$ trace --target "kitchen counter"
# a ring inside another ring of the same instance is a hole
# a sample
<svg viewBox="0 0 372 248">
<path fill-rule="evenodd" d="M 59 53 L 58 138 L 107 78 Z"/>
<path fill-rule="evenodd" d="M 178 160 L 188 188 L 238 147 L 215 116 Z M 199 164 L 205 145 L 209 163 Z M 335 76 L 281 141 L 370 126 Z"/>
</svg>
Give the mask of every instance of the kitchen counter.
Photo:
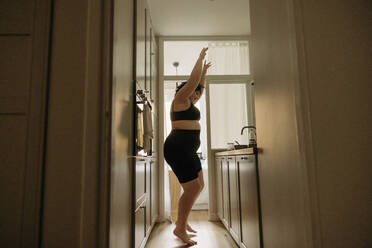
<svg viewBox="0 0 372 248">
<path fill-rule="evenodd" d="M 247 148 L 234 150 L 228 150 L 220 152 L 215 153 L 216 156 L 223 156 L 244 155 L 253 154 L 257 153 L 255 151 L 256 149 L 252 147 L 251 148 Z"/>
<path fill-rule="evenodd" d="M 216 151 L 215 155 L 216 189 L 217 215 L 233 239 L 237 243 L 237 247 L 244 248 L 242 247 L 258 248 L 262 247 L 261 217 L 260 206 L 259 173 L 258 175 L 257 153 L 260 149 L 251 147 L 233 150 L 222 150 Z"/>
</svg>

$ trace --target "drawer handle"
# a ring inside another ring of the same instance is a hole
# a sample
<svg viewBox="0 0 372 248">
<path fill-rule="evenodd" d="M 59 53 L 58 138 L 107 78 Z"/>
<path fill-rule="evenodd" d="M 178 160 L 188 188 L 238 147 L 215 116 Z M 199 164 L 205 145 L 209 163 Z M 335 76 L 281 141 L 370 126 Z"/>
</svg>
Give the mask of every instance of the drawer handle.
<svg viewBox="0 0 372 248">
<path fill-rule="evenodd" d="M 227 158 L 230 160 L 232 160 L 232 157 Z"/>
<path fill-rule="evenodd" d="M 242 160 L 248 160 L 248 157 L 241 157 Z"/>
</svg>

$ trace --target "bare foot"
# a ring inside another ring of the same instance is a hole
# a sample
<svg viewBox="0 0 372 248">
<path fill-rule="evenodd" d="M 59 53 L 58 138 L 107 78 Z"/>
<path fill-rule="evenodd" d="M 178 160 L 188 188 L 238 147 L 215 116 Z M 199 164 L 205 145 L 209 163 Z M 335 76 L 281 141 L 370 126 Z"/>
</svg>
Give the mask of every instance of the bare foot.
<svg viewBox="0 0 372 248">
<path fill-rule="evenodd" d="M 192 246 L 197 244 L 197 242 L 193 240 L 190 239 L 186 232 L 186 230 L 181 230 L 183 229 L 179 228 L 176 227 L 173 231 L 174 235 L 176 236 L 185 243 Z"/>
<path fill-rule="evenodd" d="M 190 232 L 197 233 L 197 231 L 191 228 L 192 227 L 188 224 L 186 224 L 186 230 Z"/>
</svg>

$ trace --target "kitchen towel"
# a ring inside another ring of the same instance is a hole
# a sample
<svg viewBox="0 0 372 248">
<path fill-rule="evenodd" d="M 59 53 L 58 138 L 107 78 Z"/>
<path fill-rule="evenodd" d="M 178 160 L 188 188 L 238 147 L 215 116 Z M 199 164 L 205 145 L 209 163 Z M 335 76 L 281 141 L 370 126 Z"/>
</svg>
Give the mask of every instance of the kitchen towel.
<svg viewBox="0 0 372 248">
<path fill-rule="evenodd" d="M 137 147 L 139 148 L 143 148 L 144 144 L 143 137 L 143 124 L 142 120 L 143 114 L 140 109 L 138 109 L 137 116 Z"/>
<path fill-rule="evenodd" d="M 145 103 L 143 113 L 143 123 L 144 131 L 143 135 L 144 148 L 144 152 L 149 153 L 151 150 L 151 139 L 155 138 L 154 137 L 154 134 L 152 122 L 152 115 L 151 108 L 149 104 L 150 103 Z"/>
</svg>

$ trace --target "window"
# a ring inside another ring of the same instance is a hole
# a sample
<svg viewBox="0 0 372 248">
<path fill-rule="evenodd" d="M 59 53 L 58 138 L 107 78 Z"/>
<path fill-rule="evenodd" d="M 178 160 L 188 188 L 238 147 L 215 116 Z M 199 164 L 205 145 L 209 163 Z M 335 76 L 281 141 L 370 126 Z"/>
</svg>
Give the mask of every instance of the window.
<svg viewBox="0 0 372 248">
<path fill-rule="evenodd" d="M 224 149 L 227 147 L 227 143 L 235 142 L 236 141 L 240 144 L 248 145 L 248 136 L 246 131 L 241 136 L 241 127 L 248 125 L 247 108 L 246 85 L 244 82 L 240 83 L 212 83 L 209 84 L 210 110 L 211 143 L 211 149 Z"/>
<path fill-rule="evenodd" d="M 249 62 L 249 56 L 248 41 L 243 41 L 164 41 L 164 76 L 179 75 L 190 75 L 190 74 L 202 48 L 207 47 L 209 48 L 207 53 L 206 60 L 211 61 L 213 66 L 209 70 L 208 75 L 247 75 L 250 73 Z M 178 67 L 173 66 L 174 61 L 179 63 Z"/>
</svg>

